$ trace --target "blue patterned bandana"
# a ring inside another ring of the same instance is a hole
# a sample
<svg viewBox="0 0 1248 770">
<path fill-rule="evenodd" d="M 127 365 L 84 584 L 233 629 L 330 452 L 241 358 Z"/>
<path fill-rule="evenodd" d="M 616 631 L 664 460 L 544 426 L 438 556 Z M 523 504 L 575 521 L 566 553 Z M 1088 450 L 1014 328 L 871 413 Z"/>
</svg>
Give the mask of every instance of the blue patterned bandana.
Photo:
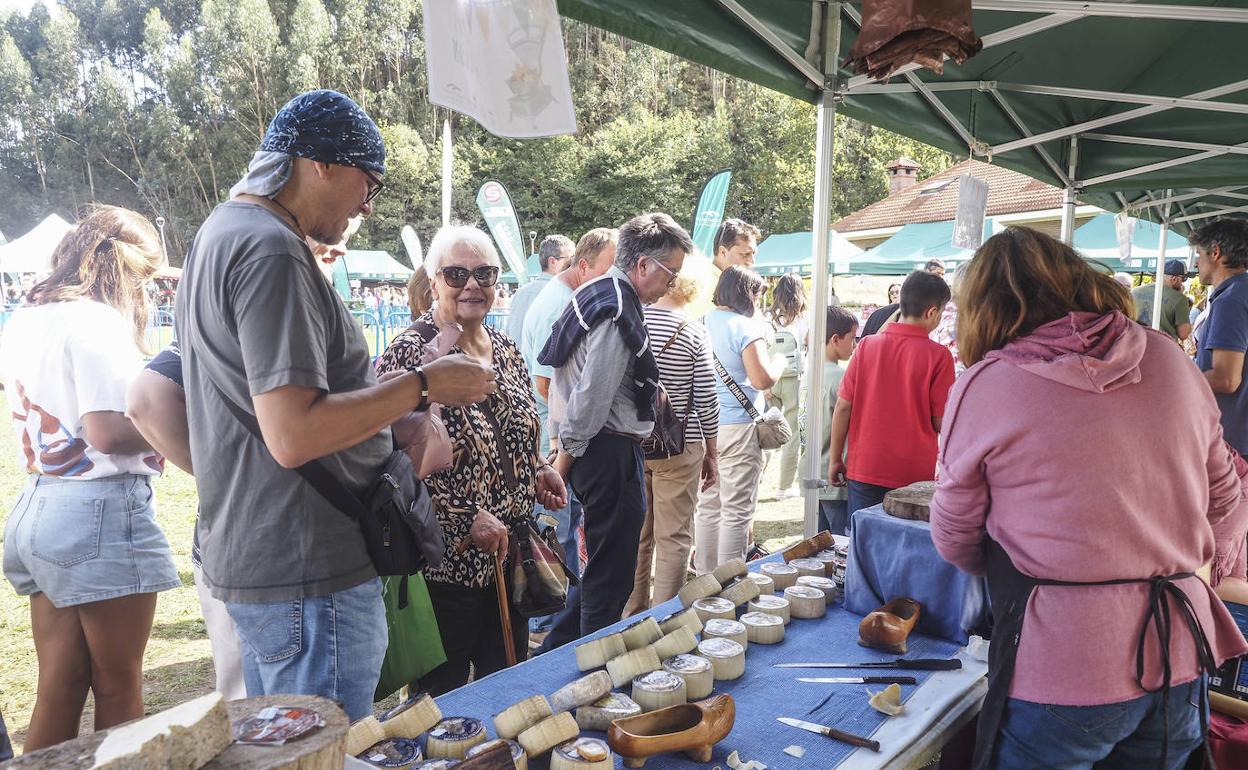
<svg viewBox="0 0 1248 770">
<path fill-rule="evenodd" d="M 330 90 L 314 90 L 296 96 L 281 108 L 268 127 L 259 149 L 331 164 L 359 167 L 380 175 L 385 173 L 385 149 L 377 124 L 352 100 L 343 94 Z"/>
</svg>

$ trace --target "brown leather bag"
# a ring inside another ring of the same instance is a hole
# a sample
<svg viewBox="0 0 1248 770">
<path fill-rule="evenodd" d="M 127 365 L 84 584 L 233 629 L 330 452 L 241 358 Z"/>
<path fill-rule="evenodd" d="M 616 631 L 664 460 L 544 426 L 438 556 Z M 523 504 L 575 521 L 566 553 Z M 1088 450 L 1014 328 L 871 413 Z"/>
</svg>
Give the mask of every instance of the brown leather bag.
<svg viewBox="0 0 1248 770">
<path fill-rule="evenodd" d="M 671 401 L 663 384 L 659 383 L 653 400 L 654 426 L 651 434 L 641 444 L 646 458 L 654 460 L 669 459 L 682 453 L 686 445 L 686 433 L 690 414 L 693 410 L 694 379 L 692 375 L 686 411 L 683 419 L 677 419 Z M 655 357 L 657 359 L 669 348 L 690 321 L 686 320 L 676 330 Z"/>
</svg>

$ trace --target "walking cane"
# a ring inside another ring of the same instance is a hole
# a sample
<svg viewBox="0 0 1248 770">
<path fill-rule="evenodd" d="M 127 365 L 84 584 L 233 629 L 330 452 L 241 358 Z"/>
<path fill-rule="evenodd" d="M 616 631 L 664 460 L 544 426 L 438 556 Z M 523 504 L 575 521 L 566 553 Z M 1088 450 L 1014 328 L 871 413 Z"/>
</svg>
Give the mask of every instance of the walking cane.
<svg viewBox="0 0 1248 770">
<path fill-rule="evenodd" d="M 517 657 L 511 623 L 508 592 L 506 585 L 503 563 L 503 555 L 499 552 L 494 553 L 494 563 L 496 583 L 498 597 L 499 611 L 507 663 L 509 667 L 516 665 Z"/>
</svg>

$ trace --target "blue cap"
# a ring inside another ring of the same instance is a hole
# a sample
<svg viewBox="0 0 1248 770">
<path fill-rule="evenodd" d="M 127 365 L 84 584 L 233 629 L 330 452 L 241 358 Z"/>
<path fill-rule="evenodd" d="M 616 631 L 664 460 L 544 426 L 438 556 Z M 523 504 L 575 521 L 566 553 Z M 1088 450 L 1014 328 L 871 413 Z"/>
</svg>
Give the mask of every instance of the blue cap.
<svg viewBox="0 0 1248 770">
<path fill-rule="evenodd" d="M 1188 271 L 1187 267 L 1183 261 L 1176 259 L 1170 259 L 1165 262 L 1164 269 L 1164 274 L 1170 276 L 1186 276 Z"/>
<path fill-rule="evenodd" d="M 385 171 L 385 148 L 377 125 L 351 98 L 332 90 L 314 90 L 296 96 L 282 107 L 269 125 L 259 149 L 326 163 L 357 167 L 383 175 Z"/>
</svg>

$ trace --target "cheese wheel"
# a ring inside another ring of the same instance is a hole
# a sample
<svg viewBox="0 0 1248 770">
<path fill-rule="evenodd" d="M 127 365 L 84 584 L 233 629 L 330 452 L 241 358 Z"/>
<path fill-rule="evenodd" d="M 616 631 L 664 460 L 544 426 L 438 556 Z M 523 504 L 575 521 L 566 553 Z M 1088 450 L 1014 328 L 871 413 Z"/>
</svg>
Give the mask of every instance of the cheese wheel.
<svg viewBox="0 0 1248 770">
<path fill-rule="evenodd" d="M 727 586 L 720 592 L 719 596 L 732 602 L 737 606 L 744 605 L 761 594 L 761 588 L 755 581 L 745 578 L 741 578 Z"/>
<path fill-rule="evenodd" d="M 721 584 L 710 572 L 694 578 L 686 583 L 678 592 L 678 597 L 683 607 L 687 608 L 693 605 L 698 599 L 713 596 L 721 590 Z"/>
<path fill-rule="evenodd" d="M 405 738 L 386 738 L 358 754 L 357 758 L 377 767 L 407 769 L 414 763 L 423 759 L 420 743 L 416 740 Z"/>
<path fill-rule="evenodd" d="M 694 601 L 693 608 L 701 619 L 704 625 L 707 620 L 714 618 L 735 619 L 735 610 L 736 606 L 732 601 L 719 597 L 708 597 Z"/>
<path fill-rule="evenodd" d="M 844 563 L 841 557 L 838 556 L 835 551 L 828 549 L 818 553 L 813 557 L 824 564 L 824 576 L 828 578 L 832 576 L 838 563 Z"/>
<path fill-rule="evenodd" d="M 620 634 L 616 633 L 587 642 L 574 648 L 578 669 L 583 672 L 603 667 L 609 660 L 623 654 L 627 651 L 624 640 Z"/>
<path fill-rule="evenodd" d="M 714 677 L 712 663 L 707 659 L 696 655 L 682 654 L 663 660 L 663 670 L 679 675 L 686 681 L 686 698 L 691 701 L 699 700 L 710 695 L 713 689 Z"/>
<path fill-rule="evenodd" d="M 776 591 L 781 591 L 790 586 L 794 585 L 798 576 L 797 569 L 789 564 L 781 563 L 764 563 L 759 568 L 762 573 L 767 575 L 773 579 Z"/>
<path fill-rule="evenodd" d="M 817 559 L 809 558 L 800 558 L 788 562 L 789 566 L 794 567 L 797 571 L 799 577 L 804 576 L 826 576 L 825 571 L 824 563 Z"/>
<path fill-rule="evenodd" d="M 459 760 L 443 758 L 441 759 L 428 759 L 411 765 L 410 770 L 448 770 L 458 764 Z"/>
<path fill-rule="evenodd" d="M 374 715 L 370 715 L 350 725 L 347 736 L 346 753 L 354 757 L 387 737 L 384 730 Z"/>
<path fill-rule="evenodd" d="M 632 681 L 632 698 L 641 708 L 643 712 L 652 711 L 674 705 L 686 703 L 686 685 L 683 678 L 673 673 L 663 670 L 655 670 L 637 677 Z"/>
<path fill-rule="evenodd" d="M 529 757 L 535 760 L 558 745 L 574 739 L 579 735 L 579 728 L 571 713 L 562 712 L 546 719 L 522 732 L 517 739 Z"/>
<path fill-rule="evenodd" d="M 711 662 L 715 681 L 734 680 L 741 677 L 745 670 L 745 647 L 730 639 L 722 638 L 710 638 L 700 642 L 697 649 L 698 654 Z"/>
<path fill-rule="evenodd" d="M 824 617 L 827 603 L 824 593 L 820 589 L 807 586 L 795 586 L 784 589 L 784 597 L 789 600 L 791 606 L 790 610 L 792 617 L 806 619 Z"/>
<path fill-rule="evenodd" d="M 481 721 L 470 717 L 450 717 L 444 719 L 428 732 L 426 740 L 426 755 L 430 758 L 440 758 L 463 759 L 470 748 L 487 740 L 486 731 Z"/>
<path fill-rule="evenodd" d="M 430 729 L 442 719 L 441 711 L 431 696 L 424 693 L 419 693 L 381 715 L 379 722 L 388 738 L 415 738 Z"/>
<path fill-rule="evenodd" d="M 666 617 L 659 623 L 661 631 L 665 634 L 669 634 L 679 627 L 687 627 L 693 634 L 699 634 L 704 626 L 700 617 L 693 609 L 683 609 Z"/>
<path fill-rule="evenodd" d="M 745 560 L 741 558 L 734 558 L 720 565 L 714 569 L 712 573 L 716 579 L 722 586 L 726 585 L 734 579 L 746 574 L 747 570 Z"/>
<path fill-rule="evenodd" d="M 828 577 L 816 576 L 802 576 L 798 578 L 796 585 L 801 586 L 809 586 L 820 590 L 824 593 L 826 602 L 829 603 L 833 602 L 839 594 L 839 589 L 835 581 Z"/>
<path fill-rule="evenodd" d="M 651 645 L 660 661 L 678 654 L 691 652 L 696 646 L 697 640 L 693 632 L 688 627 L 682 626 L 677 628 L 671 633 L 666 635 Z"/>
<path fill-rule="evenodd" d="M 514 739 L 519 733 L 555 713 L 544 695 L 536 695 L 509 706 L 493 718 L 496 734 L 503 739 Z"/>
<path fill-rule="evenodd" d="M 611 770 L 614 766 L 614 758 L 606 742 L 598 738 L 582 737 L 556 747 L 551 753 L 550 770 Z"/>
<path fill-rule="evenodd" d="M 785 628 L 784 620 L 778 616 L 761 612 L 748 612 L 741 617 L 741 622 L 745 627 L 749 642 L 759 644 L 775 644 L 784 640 Z"/>
<path fill-rule="evenodd" d="M 626 653 L 613 659 L 607 663 L 607 670 L 610 676 L 614 687 L 621 687 L 636 677 L 659 668 L 660 663 L 656 653 L 652 647 L 646 646 Z"/>
<path fill-rule="evenodd" d="M 513 740 L 499 739 L 495 739 L 479 744 L 468 751 L 466 758 L 470 758 L 489 750 L 500 744 L 505 744 L 509 746 L 513 762 L 515 766 L 515 770 L 527 770 L 527 754 L 521 745 Z"/>
<path fill-rule="evenodd" d="M 788 599 L 779 596 L 769 595 L 763 595 L 750 602 L 748 606 L 749 612 L 760 612 L 780 617 L 785 625 L 789 624 L 791 606 Z"/>
<path fill-rule="evenodd" d="M 640 706 L 627 696 L 621 693 L 611 692 L 590 704 L 584 705 L 578 708 L 575 713 L 575 718 L 579 727 L 583 730 L 590 730 L 606 732 L 613 720 L 636 715 L 642 712 Z"/>
<path fill-rule="evenodd" d="M 612 676 L 607 671 L 595 671 L 568 684 L 556 691 L 550 698 L 550 705 L 551 713 L 570 711 L 581 705 L 593 702 L 611 690 L 614 685 Z"/>
<path fill-rule="evenodd" d="M 775 590 L 775 582 L 769 575 L 759 572 L 750 572 L 746 577 L 759 585 L 761 595 L 773 594 Z"/>
<path fill-rule="evenodd" d="M 707 621 L 703 633 L 703 639 L 714 638 L 718 637 L 731 639 L 739 644 L 744 648 L 748 648 L 747 628 L 740 621 L 715 618 Z"/>
<path fill-rule="evenodd" d="M 651 644 L 659 639 L 663 634 L 655 618 L 647 617 L 624 629 L 620 634 L 625 644 L 626 650 L 633 650 Z"/>
</svg>

